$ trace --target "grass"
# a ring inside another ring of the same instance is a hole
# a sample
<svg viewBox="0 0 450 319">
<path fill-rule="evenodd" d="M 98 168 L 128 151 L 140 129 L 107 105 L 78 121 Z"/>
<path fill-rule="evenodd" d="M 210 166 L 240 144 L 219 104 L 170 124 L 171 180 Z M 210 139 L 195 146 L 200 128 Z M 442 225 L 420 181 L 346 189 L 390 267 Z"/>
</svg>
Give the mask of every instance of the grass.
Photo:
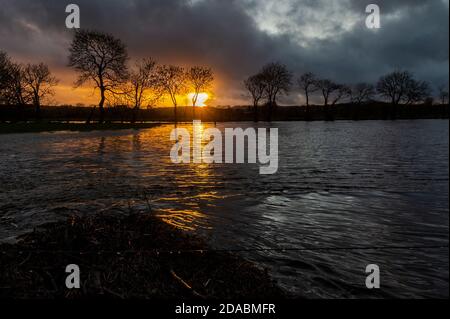
<svg viewBox="0 0 450 319">
<path fill-rule="evenodd" d="M 88 218 L 73 217 L 66 221 L 49 224 L 42 229 L 21 237 L 18 243 L 0 245 L 0 299 L 5 298 L 35 299 L 50 298 L 84 299 L 89 298 L 124 299 L 197 299 L 201 300 L 230 299 L 262 299 L 266 298 L 283 299 L 285 295 L 272 280 L 266 271 L 257 267 L 252 263 L 236 255 L 218 251 L 203 251 L 209 247 L 203 240 L 186 234 L 148 214 L 134 214 L 123 218 L 101 215 Z M 65 285 L 66 274 L 65 267 L 70 264 L 76 264 L 80 267 L 81 281 L 81 289 L 68 290 Z"/>
<path fill-rule="evenodd" d="M 0 134 L 30 133 L 65 131 L 75 131 L 84 132 L 100 130 L 114 130 L 145 129 L 154 127 L 158 125 L 154 123 L 109 123 L 101 124 L 95 123 L 91 124 L 79 123 L 48 122 L 31 122 L 29 123 L 0 123 Z"/>
</svg>

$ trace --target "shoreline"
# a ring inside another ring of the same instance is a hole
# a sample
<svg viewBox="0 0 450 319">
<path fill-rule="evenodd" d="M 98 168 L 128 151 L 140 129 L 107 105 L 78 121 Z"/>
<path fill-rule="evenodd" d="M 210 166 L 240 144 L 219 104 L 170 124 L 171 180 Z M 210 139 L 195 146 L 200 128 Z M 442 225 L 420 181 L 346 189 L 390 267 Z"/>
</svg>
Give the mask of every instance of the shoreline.
<svg viewBox="0 0 450 319">
<path fill-rule="evenodd" d="M 56 132 L 65 132 L 63 131 L 78 132 L 107 131 L 132 130 L 137 130 L 148 129 L 167 124 L 168 125 L 174 125 L 177 123 L 168 121 L 164 122 L 138 123 L 106 123 L 102 124 L 96 123 L 89 124 L 83 123 L 67 123 L 63 121 L 59 122 L 44 122 L 1 123 L 0 124 L 0 135 L 13 134 Z M 361 119 L 357 120 L 345 119 L 337 119 L 333 121 L 317 120 L 306 121 L 301 119 L 279 120 L 275 120 L 270 123 L 283 122 L 306 122 L 310 123 L 319 122 L 327 122 L 329 123 L 345 121 L 353 122 L 374 121 L 393 121 L 397 122 L 419 120 L 448 120 L 448 118 L 401 118 L 397 119 Z M 241 121 L 219 121 L 215 122 L 211 121 L 202 121 L 202 123 L 228 123 L 251 122 L 256 124 L 261 123 L 269 123 L 269 122 L 262 121 L 256 122 L 243 120 Z M 186 121 L 180 121 L 176 124 L 192 124 L 192 122 Z"/>
<path fill-rule="evenodd" d="M 113 130 L 111 131 L 124 130 L 137 130 L 153 128 L 160 125 L 160 123 L 108 123 L 102 124 L 94 123 L 90 124 L 82 123 L 47 122 L 46 122 L 29 123 L 0 123 L 0 134 L 13 134 L 32 133 L 55 132 L 65 131 L 80 132 L 102 131 Z"/>
<path fill-rule="evenodd" d="M 66 221 L 47 224 L 28 234 L 20 237 L 16 244 L 0 244 L 0 299 L 9 298 L 34 299 L 73 299 L 96 298 L 119 299 L 193 299 L 203 300 L 226 299 L 284 299 L 286 295 L 271 278 L 267 271 L 234 254 L 211 250 L 203 240 L 192 235 L 188 235 L 148 214 L 133 214 L 126 217 L 118 217 L 102 214 L 92 217 L 71 217 Z M 76 264 L 80 267 L 81 289 L 67 289 L 65 285 L 67 274 L 64 269 L 70 264 Z"/>
</svg>

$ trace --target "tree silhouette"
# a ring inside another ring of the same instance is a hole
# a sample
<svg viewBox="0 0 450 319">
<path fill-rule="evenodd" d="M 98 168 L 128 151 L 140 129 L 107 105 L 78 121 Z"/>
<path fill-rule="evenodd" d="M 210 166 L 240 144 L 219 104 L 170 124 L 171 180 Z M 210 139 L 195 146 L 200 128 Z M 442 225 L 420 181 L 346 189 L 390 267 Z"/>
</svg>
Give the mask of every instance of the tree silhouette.
<svg viewBox="0 0 450 319">
<path fill-rule="evenodd" d="M 146 102 L 151 103 L 158 99 L 160 95 L 157 91 L 157 85 L 156 62 L 152 59 L 144 59 L 136 63 L 130 74 L 130 88 L 127 93 L 128 96 L 132 103 L 134 112 L 133 113 L 132 123 L 135 123 L 137 118 L 137 114 L 141 108 L 143 103 Z"/>
<path fill-rule="evenodd" d="M 377 84 L 377 90 L 380 95 L 390 99 L 392 105 L 396 106 L 406 99 L 409 84 L 412 79 L 412 74 L 407 71 L 396 71 L 391 73 L 380 78 Z"/>
<path fill-rule="evenodd" d="M 445 85 L 440 85 L 438 88 L 439 98 L 442 105 L 444 105 L 448 103 L 449 98 L 449 94 L 448 87 Z"/>
<path fill-rule="evenodd" d="M 268 104 L 269 108 L 268 113 L 268 121 L 271 121 L 272 117 L 273 110 L 277 105 L 277 97 L 281 94 L 288 94 L 292 83 L 292 75 L 289 71 L 286 66 L 282 64 L 277 62 L 273 62 L 268 64 L 264 66 L 260 74 L 262 78 L 265 85 L 265 94 L 268 100 Z"/>
<path fill-rule="evenodd" d="M 9 58 L 6 53 L 7 52 L 0 51 L 0 104 L 6 104 L 8 101 L 8 93 L 11 81 L 11 77 L 10 70 L 11 62 Z"/>
<path fill-rule="evenodd" d="M 330 110 L 329 102 L 332 98 L 334 93 L 338 92 L 335 99 L 332 102 L 333 107 L 344 95 L 344 89 L 343 87 L 328 79 L 317 80 L 316 85 L 321 92 L 324 100 L 325 115 L 327 120 L 334 120 L 334 112 Z"/>
<path fill-rule="evenodd" d="M 177 107 L 178 105 L 177 100 L 177 96 L 186 93 L 186 88 L 185 73 L 183 68 L 181 67 L 171 65 L 167 66 L 165 65 L 163 66 L 159 66 L 157 70 L 157 77 L 156 75 L 158 86 L 161 87 L 163 92 L 169 96 L 171 100 L 174 107 L 174 111 L 175 121 L 177 121 Z"/>
<path fill-rule="evenodd" d="M 186 79 L 188 82 L 189 87 L 193 90 L 192 102 L 193 110 L 193 115 L 195 119 L 195 109 L 198 99 L 199 94 L 209 90 L 214 80 L 214 77 L 212 69 L 203 67 L 196 66 L 189 69 L 186 74 Z"/>
<path fill-rule="evenodd" d="M 310 72 L 304 73 L 306 74 L 301 75 L 299 79 L 298 80 L 298 84 L 301 90 L 305 93 L 307 110 L 309 110 L 309 101 L 310 93 L 316 92 L 318 89 L 316 85 L 317 79 L 316 81 L 316 76 L 312 73 Z"/>
<path fill-rule="evenodd" d="M 128 54 L 125 46 L 120 40 L 115 38 L 111 35 L 99 32 L 82 30 L 76 32 L 70 50 L 69 65 L 80 73 L 76 86 L 80 86 L 89 81 L 94 83 L 96 88 L 100 89 L 100 100 L 99 104 L 100 114 L 100 122 L 104 122 L 104 105 L 107 93 L 111 93 L 116 94 L 115 90 L 127 80 L 128 74 L 126 63 L 128 59 Z M 92 113 L 88 121 L 91 122 Z"/>
<path fill-rule="evenodd" d="M 408 82 L 407 87 L 406 96 L 405 100 L 406 104 L 410 105 L 413 104 L 423 102 L 428 98 L 431 96 L 431 91 L 430 87 L 428 83 L 424 81 L 417 81 L 414 79 L 412 79 Z"/>
<path fill-rule="evenodd" d="M 351 89 L 349 86 L 340 84 L 335 85 L 334 96 L 332 103 L 333 107 L 334 106 L 340 101 L 346 98 L 351 97 Z"/>
<path fill-rule="evenodd" d="M 417 81 L 409 71 L 396 71 L 380 78 L 377 84 L 377 90 L 380 95 L 388 98 L 393 106 L 397 106 L 401 103 L 412 104 L 425 101 L 424 100 L 431 95 L 431 90 L 429 84 L 424 81 Z"/>
<path fill-rule="evenodd" d="M 29 64 L 24 68 L 23 73 L 24 80 L 25 84 L 30 96 L 36 111 L 36 117 L 40 119 L 40 113 L 41 101 L 47 97 L 54 94 L 52 88 L 57 85 L 59 81 L 52 75 L 47 65 L 43 63 L 37 64 Z"/>
<path fill-rule="evenodd" d="M 354 85 L 351 90 L 351 97 L 352 103 L 359 105 L 360 105 L 372 99 L 376 93 L 374 85 L 367 83 L 359 83 L 355 85 Z"/>
<path fill-rule="evenodd" d="M 336 91 L 338 87 L 338 85 L 332 81 L 327 79 L 324 79 L 316 81 L 316 85 L 319 90 L 321 91 L 324 101 L 324 106 L 328 107 L 332 93 Z"/>
<path fill-rule="evenodd" d="M 29 92 L 25 88 L 24 69 L 22 65 L 16 63 L 12 63 L 10 72 L 11 78 L 9 89 L 9 99 L 10 103 L 22 107 L 26 105 L 30 102 L 30 97 Z"/>
<path fill-rule="evenodd" d="M 258 123 L 258 113 L 259 103 L 264 97 L 266 86 L 265 82 L 261 74 L 257 74 L 248 78 L 248 79 L 244 81 L 244 84 L 246 88 L 249 92 L 252 98 L 253 102 L 253 107 L 254 121 Z"/>
<path fill-rule="evenodd" d="M 8 55 L 4 52 L 0 51 L 0 103 L 13 105 L 20 106 L 24 106 L 29 103 L 30 99 L 29 93 L 26 89 L 26 84 L 24 80 L 24 67 L 20 64 L 12 62 Z"/>
</svg>

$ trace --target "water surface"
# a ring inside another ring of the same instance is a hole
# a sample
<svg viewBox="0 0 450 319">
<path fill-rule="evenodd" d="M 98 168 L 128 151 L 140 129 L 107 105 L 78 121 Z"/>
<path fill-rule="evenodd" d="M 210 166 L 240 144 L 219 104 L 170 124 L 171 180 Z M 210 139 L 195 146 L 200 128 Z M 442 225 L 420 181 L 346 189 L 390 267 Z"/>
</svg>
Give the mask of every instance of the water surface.
<svg viewBox="0 0 450 319">
<path fill-rule="evenodd" d="M 270 126 L 279 128 L 280 166 L 277 175 L 261 176 L 257 165 L 193 164 L 174 165 L 170 162 L 169 152 L 172 145 L 168 137 L 173 126 L 168 125 L 140 131 L 74 133 L 76 132 L 0 135 L 0 241 L 9 241 L 41 224 L 63 218 L 71 214 L 93 214 L 100 211 L 113 211 L 124 215 L 131 209 L 147 210 L 147 201 L 154 211 L 167 222 L 205 237 L 213 247 L 220 249 L 257 249 L 241 254 L 267 268 L 285 289 L 296 296 L 309 297 L 448 297 L 448 249 L 357 251 L 297 251 L 288 249 L 305 247 L 404 246 L 448 246 L 448 195 L 449 159 L 448 120 L 415 120 L 411 121 L 307 122 L 274 123 Z M 380 265 L 382 290 L 374 292 L 365 288 L 365 266 L 374 263 Z M 228 123 L 216 125 L 221 129 L 228 127 L 249 127 L 252 123 Z"/>
</svg>

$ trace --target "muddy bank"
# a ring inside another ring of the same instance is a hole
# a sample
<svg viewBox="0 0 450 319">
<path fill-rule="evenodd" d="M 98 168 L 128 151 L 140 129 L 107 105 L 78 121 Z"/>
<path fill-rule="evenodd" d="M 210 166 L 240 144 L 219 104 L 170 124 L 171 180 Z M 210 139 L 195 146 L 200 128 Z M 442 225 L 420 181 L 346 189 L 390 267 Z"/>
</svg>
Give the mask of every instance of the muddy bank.
<svg viewBox="0 0 450 319">
<path fill-rule="evenodd" d="M 133 215 L 121 218 L 104 215 L 88 218 L 73 217 L 64 222 L 52 223 L 21 237 L 17 244 L 0 244 L 0 298 L 67 298 L 71 299 L 96 298 L 171 299 L 226 299 L 283 298 L 284 294 L 276 285 L 265 271 L 235 255 L 223 252 L 207 251 L 208 247 L 201 239 L 189 236 L 151 216 L 145 215 Z M 80 267 L 81 289 L 68 290 L 65 285 L 66 276 L 65 269 L 68 264 L 76 264 Z"/>
</svg>

